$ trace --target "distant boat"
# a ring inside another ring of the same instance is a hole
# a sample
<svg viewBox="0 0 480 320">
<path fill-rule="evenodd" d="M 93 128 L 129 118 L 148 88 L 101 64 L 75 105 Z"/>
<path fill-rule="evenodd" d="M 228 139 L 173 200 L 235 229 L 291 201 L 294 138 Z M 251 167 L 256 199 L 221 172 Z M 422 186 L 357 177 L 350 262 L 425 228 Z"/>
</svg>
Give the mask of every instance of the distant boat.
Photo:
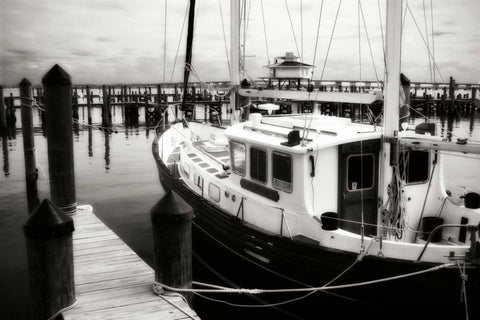
<svg viewBox="0 0 480 320">
<path fill-rule="evenodd" d="M 389 71 L 385 83 L 384 98 L 376 92 L 352 93 L 318 91 L 298 85 L 310 65 L 297 63 L 296 57 L 288 53 L 271 66 L 271 82 L 261 88 L 240 87 L 238 52 L 231 53 L 233 70 L 231 104 L 232 122 L 227 126 L 188 121 L 181 116 L 173 122 L 164 122 L 152 147 L 163 188 L 175 191 L 195 209 L 193 248 L 204 260 L 244 286 L 254 288 L 285 288 L 287 298 L 300 297 L 287 289 L 321 287 L 320 292 L 298 301 L 302 308 L 294 308 L 294 313 L 315 315 L 318 319 L 323 312 L 314 306 L 332 296 L 360 301 L 393 310 L 408 318 L 410 313 L 423 312 L 457 316 L 466 311 L 472 320 L 480 317 L 480 244 L 478 240 L 480 219 L 480 195 L 473 192 L 467 194 L 462 205 L 451 201 L 444 185 L 442 151 L 475 154 L 480 154 L 479 144 L 446 142 L 434 135 L 434 127 L 425 123 L 410 131 L 400 124 L 400 44 L 402 1 L 387 1 L 387 67 Z M 323 103 L 373 104 L 383 100 L 385 105 L 383 125 L 355 123 L 346 118 L 294 112 L 281 104 L 287 102 L 297 110 L 307 102 L 310 106 Z M 232 47 L 239 46 L 239 0 L 233 0 Z M 243 108 L 245 121 L 239 121 L 239 102 L 249 98 L 258 100 L 252 107 Z M 288 88 L 281 85 L 282 76 L 290 84 Z M 264 300 L 277 302 L 281 299 L 277 296 Z"/>
</svg>

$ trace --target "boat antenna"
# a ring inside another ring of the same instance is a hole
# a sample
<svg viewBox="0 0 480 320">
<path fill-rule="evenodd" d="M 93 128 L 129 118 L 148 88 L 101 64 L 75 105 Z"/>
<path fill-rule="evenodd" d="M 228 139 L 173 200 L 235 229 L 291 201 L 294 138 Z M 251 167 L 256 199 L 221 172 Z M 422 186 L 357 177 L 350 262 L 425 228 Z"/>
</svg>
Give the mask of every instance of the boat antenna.
<svg viewBox="0 0 480 320">
<path fill-rule="evenodd" d="M 187 37 L 186 54 L 185 61 L 184 78 L 183 89 L 184 89 L 182 102 L 181 109 L 182 111 L 186 109 L 187 89 L 189 75 L 190 73 L 192 57 L 192 48 L 194 28 L 195 8 L 195 0 L 190 0 L 188 22 Z"/>
</svg>

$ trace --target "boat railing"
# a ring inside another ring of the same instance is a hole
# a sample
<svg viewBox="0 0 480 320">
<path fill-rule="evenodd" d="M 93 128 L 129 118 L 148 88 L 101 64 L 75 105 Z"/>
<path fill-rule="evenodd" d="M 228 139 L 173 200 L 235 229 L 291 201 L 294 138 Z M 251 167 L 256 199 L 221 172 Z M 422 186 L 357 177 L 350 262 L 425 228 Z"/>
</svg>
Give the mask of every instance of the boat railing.
<svg viewBox="0 0 480 320">
<path fill-rule="evenodd" d="M 443 224 L 437 226 L 431 231 L 419 256 L 416 261 L 416 262 L 420 262 L 421 259 L 434 236 L 438 231 L 444 228 L 450 227 L 459 228 L 465 228 L 469 231 L 471 235 L 470 242 L 470 257 L 474 257 L 479 253 L 475 252 L 477 251 L 477 246 L 476 233 L 479 229 L 479 225 L 452 224 Z"/>
</svg>

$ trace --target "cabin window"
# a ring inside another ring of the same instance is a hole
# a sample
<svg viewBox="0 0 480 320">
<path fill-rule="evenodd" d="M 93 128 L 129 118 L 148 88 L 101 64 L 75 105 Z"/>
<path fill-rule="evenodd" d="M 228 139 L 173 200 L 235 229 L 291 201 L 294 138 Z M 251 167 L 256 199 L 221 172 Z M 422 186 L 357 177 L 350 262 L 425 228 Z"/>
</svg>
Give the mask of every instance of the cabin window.
<svg viewBox="0 0 480 320">
<path fill-rule="evenodd" d="M 400 153 L 399 165 L 400 173 L 401 178 L 408 184 L 419 183 L 423 183 L 429 180 L 429 171 L 430 155 L 429 151 L 413 150 L 405 150 Z"/>
<path fill-rule="evenodd" d="M 262 150 L 252 147 L 250 150 L 250 175 L 253 180 L 259 181 L 266 184 L 267 178 L 267 155 L 266 151 Z"/>
<path fill-rule="evenodd" d="M 375 166 L 375 159 L 373 154 L 364 154 L 360 155 L 350 155 L 347 159 L 347 191 L 356 191 L 360 190 L 369 189 L 374 186 Z"/>
<path fill-rule="evenodd" d="M 202 189 L 203 189 L 203 179 L 199 174 L 195 173 L 194 176 L 194 181 L 195 185 Z"/>
<path fill-rule="evenodd" d="M 273 182 L 272 183 L 274 188 L 287 192 L 292 192 L 292 159 L 290 155 L 277 152 L 272 152 L 272 178 Z"/>
<path fill-rule="evenodd" d="M 184 163 L 183 166 L 183 170 L 185 174 L 186 174 L 189 179 L 190 177 L 190 168 L 188 164 L 186 163 Z"/>
<path fill-rule="evenodd" d="M 239 142 L 233 141 L 231 141 L 230 144 L 231 162 L 232 166 L 232 170 L 233 172 L 238 174 L 244 176 L 246 171 L 246 149 L 245 144 Z"/>
<path fill-rule="evenodd" d="M 210 183 L 209 182 L 208 193 L 209 197 L 217 202 L 221 201 L 220 200 L 220 188 L 214 184 Z"/>
</svg>

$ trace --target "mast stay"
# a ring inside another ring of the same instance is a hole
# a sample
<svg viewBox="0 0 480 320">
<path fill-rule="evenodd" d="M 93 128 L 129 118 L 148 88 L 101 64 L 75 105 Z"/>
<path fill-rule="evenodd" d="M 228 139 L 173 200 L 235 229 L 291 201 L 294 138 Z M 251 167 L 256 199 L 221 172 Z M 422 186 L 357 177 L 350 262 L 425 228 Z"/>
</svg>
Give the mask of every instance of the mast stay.
<svg viewBox="0 0 480 320">
<path fill-rule="evenodd" d="M 183 89 L 184 90 L 181 108 L 182 112 L 186 109 L 187 93 L 187 88 L 190 71 L 191 67 L 192 55 L 192 48 L 194 29 L 195 7 L 195 0 L 190 0 L 189 9 L 188 23 L 187 36 L 186 53 L 185 62 L 184 76 Z"/>
</svg>

